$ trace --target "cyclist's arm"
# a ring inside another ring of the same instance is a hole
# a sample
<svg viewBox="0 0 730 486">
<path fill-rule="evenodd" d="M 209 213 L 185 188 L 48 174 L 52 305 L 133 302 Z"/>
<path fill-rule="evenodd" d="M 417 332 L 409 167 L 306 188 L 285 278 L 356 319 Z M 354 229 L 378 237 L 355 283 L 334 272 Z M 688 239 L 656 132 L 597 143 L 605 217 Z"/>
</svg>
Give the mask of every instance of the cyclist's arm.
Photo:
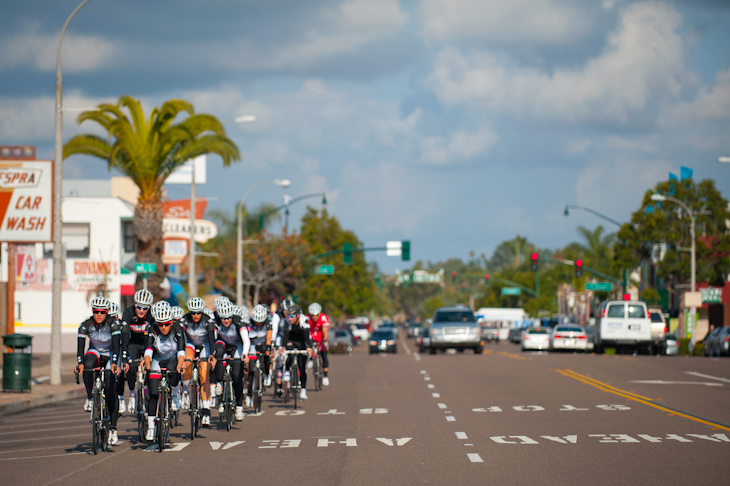
<svg viewBox="0 0 730 486">
<path fill-rule="evenodd" d="M 154 333 L 149 333 L 147 337 L 147 343 L 144 355 L 144 368 L 148 371 L 151 367 L 151 360 L 153 355 L 154 349 L 155 337 Z"/>
<path fill-rule="evenodd" d="M 239 333 L 241 337 L 243 345 L 242 359 L 246 362 L 248 362 L 248 351 L 250 348 L 250 338 L 248 334 L 248 329 L 243 323 L 239 329 Z"/>
<path fill-rule="evenodd" d="M 117 365 L 119 361 L 119 357 L 122 337 L 121 336 L 121 327 L 118 321 L 114 321 L 111 326 L 112 334 L 112 356 L 111 360 L 112 364 L 111 367 L 113 371 L 116 371 Z"/>
<path fill-rule="evenodd" d="M 77 367 L 81 373 L 83 370 L 83 358 L 86 344 L 87 332 L 86 321 L 79 326 L 77 344 Z"/>
<path fill-rule="evenodd" d="M 206 328 L 208 336 L 208 341 L 211 345 L 212 347 L 216 341 L 216 321 L 212 319 L 208 319 L 208 322 Z"/>
<path fill-rule="evenodd" d="M 327 316 L 323 314 L 322 315 L 322 319 L 323 323 L 322 324 L 323 344 L 324 344 L 328 343 L 329 325 L 329 320 Z"/>
</svg>

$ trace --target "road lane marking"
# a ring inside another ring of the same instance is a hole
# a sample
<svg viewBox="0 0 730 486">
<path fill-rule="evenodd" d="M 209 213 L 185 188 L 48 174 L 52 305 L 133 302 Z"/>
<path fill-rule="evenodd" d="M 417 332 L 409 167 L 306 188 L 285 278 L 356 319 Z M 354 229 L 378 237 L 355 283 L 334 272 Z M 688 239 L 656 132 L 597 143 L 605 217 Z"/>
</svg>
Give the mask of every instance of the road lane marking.
<svg viewBox="0 0 730 486">
<path fill-rule="evenodd" d="M 472 463 L 481 463 L 485 462 L 483 460 L 478 453 L 471 453 L 467 454 L 467 456 Z"/>
<path fill-rule="evenodd" d="M 421 370 L 420 373 L 425 375 L 426 373 L 427 375 L 427 371 L 425 370 Z"/>
<path fill-rule="evenodd" d="M 395 439 L 395 444 L 398 448 L 404 445 L 409 442 L 412 438 L 408 437 L 404 437 L 406 438 L 399 438 Z M 391 447 L 395 445 L 393 439 L 383 438 L 376 438 L 376 440 Z"/>
<path fill-rule="evenodd" d="M 398 340 L 401 342 L 401 346 L 404 348 L 407 355 L 411 355 L 412 354 L 406 342 L 401 338 Z"/>
<path fill-rule="evenodd" d="M 464 432 L 455 432 L 457 439 L 468 439 L 468 437 L 466 433 Z"/>
<path fill-rule="evenodd" d="M 43 429 L 44 432 L 49 431 L 67 430 L 70 429 L 88 428 L 89 426 L 87 422 L 86 424 L 82 425 L 66 427 L 51 428 L 47 429 Z M 14 432 L 8 432 L 0 433 L 0 437 L 1 436 L 23 434 L 30 432 L 28 431 L 16 431 Z"/>
<path fill-rule="evenodd" d="M 432 393 L 432 397 L 435 398 L 440 398 L 440 393 Z"/>
<path fill-rule="evenodd" d="M 711 421 L 655 403 L 649 398 L 640 396 L 640 395 L 620 389 L 578 373 L 571 370 L 555 370 L 567 377 L 572 378 L 600 389 L 635 401 L 663 411 L 707 425 L 725 430 L 730 431 L 730 426 Z"/>
<path fill-rule="evenodd" d="M 444 403 L 439 403 L 437 404 L 438 408 L 442 409 L 446 409 L 447 407 L 448 406 Z"/>
<path fill-rule="evenodd" d="M 456 421 L 455 417 L 451 415 L 447 415 L 449 416 L 446 416 L 446 421 L 448 421 L 452 422 Z"/>
<path fill-rule="evenodd" d="M 719 377 L 717 377 L 697 372 L 693 372 L 689 371 L 684 373 L 699 377 L 711 379 L 725 382 L 730 383 L 730 379 Z"/>
<path fill-rule="evenodd" d="M 523 356 L 518 355 L 513 353 L 501 352 L 496 353 L 499 355 L 508 357 L 521 360 L 527 360 L 527 358 Z"/>
<path fill-rule="evenodd" d="M 434 389 L 435 387 L 435 385 L 431 384 L 427 384 L 427 387 L 430 389 Z"/>
<path fill-rule="evenodd" d="M 90 452 L 76 452 L 74 453 L 68 453 L 51 455 L 37 456 L 24 457 L 16 458 L 12 458 L 0 459 L 0 461 L 10 461 L 30 459 L 37 459 L 44 458 L 57 457 L 73 455 L 90 455 Z"/>
<path fill-rule="evenodd" d="M 653 384 L 678 385 L 695 385 L 712 386 L 719 387 L 724 386 L 720 383 L 700 382 L 672 381 L 653 380 L 633 380 L 628 383 Z"/>
<path fill-rule="evenodd" d="M 23 442 L 43 440 L 48 440 L 61 438 L 65 438 L 83 436 L 89 435 L 85 433 L 83 434 L 76 434 L 61 436 L 48 437 L 34 438 L 24 439 L 4 440 L 0 441 L 0 444 L 15 442 Z"/>
</svg>

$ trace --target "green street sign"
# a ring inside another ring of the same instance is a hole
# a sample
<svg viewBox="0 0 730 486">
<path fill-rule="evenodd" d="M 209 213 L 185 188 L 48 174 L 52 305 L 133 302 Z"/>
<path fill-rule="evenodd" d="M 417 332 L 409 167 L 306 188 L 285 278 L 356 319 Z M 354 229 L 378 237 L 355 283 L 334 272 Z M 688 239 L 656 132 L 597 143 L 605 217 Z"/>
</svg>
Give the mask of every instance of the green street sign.
<svg viewBox="0 0 730 486">
<path fill-rule="evenodd" d="M 156 271 L 156 265 L 151 263 L 136 263 L 135 266 L 135 272 L 138 273 L 155 273 Z"/>
<path fill-rule="evenodd" d="M 590 282 L 585 284 L 585 290 L 608 291 L 612 291 L 613 289 L 612 283 L 608 282 Z"/>
<path fill-rule="evenodd" d="M 315 268 L 315 274 L 318 275 L 332 275 L 335 273 L 335 269 L 334 265 L 317 265 Z"/>
<path fill-rule="evenodd" d="M 504 295 L 520 295 L 521 293 L 521 288 L 517 287 L 503 287 L 501 290 L 501 294 Z"/>
</svg>

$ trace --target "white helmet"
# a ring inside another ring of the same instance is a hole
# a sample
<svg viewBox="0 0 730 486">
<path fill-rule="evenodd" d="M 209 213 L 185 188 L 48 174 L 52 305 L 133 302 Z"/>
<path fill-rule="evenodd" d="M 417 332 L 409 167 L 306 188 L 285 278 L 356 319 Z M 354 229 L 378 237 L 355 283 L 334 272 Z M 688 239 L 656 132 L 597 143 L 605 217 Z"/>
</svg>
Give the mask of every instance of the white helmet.
<svg viewBox="0 0 730 486">
<path fill-rule="evenodd" d="M 205 303 L 203 299 L 199 297 L 192 297 L 187 301 L 187 306 L 190 312 L 195 312 L 195 313 L 203 311 L 205 307 Z"/>
<path fill-rule="evenodd" d="M 315 302 L 315 303 L 310 304 L 308 308 L 309 315 L 318 315 L 322 312 L 322 308 L 320 304 Z"/>
<path fill-rule="evenodd" d="M 283 299 L 281 303 L 281 309 L 285 312 L 283 313 L 288 313 L 289 309 L 294 305 L 294 302 L 290 299 Z"/>
<path fill-rule="evenodd" d="M 184 315 L 184 311 L 181 307 L 177 306 L 173 306 L 171 309 L 173 318 L 176 319 L 181 319 Z"/>
<path fill-rule="evenodd" d="M 153 299 L 152 293 L 145 289 L 141 289 L 135 293 L 134 298 L 134 303 L 140 305 L 151 306 Z"/>
<path fill-rule="evenodd" d="M 109 305 L 109 315 L 114 316 L 118 316 L 119 310 L 119 308 L 117 304 L 113 302 L 110 302 Z"/>
<path fill-rule="evenodd" d="M 229 302 L 231 301 L 227 298 L 229 297 L 222 296 L 218 296 L 220 297 L 216 297 L 214 301 L 214 305 L 217 311 L 219 310 L 223 302 Z"/>
<path fill-rule="evenodd" d="M 153 308 L 153 316 L 157 323 L 172 321 L 172 309 L 169 305 L 167 306 L 158 306 L 155 313 Z"/>
<path fill-rule="evenodd" d="M 168 302 L 163 300 L 164 301 L 159 301 L 152 305 L 151 310 L 152 317 L 159 322 L 163 322 L 170 319 L 171 317 L 167 319 L 159 320 L 158 316 L 161 311 L 166 309 L 170 313 L 167 315 L 171 316 L 171 307 Z"/>
<path fill-rule="evenodd" d="M 255 322 L 261 323 L 267 320 L 269 314 L 268 310 L 266 306 L 262 304 L 258 304 L 253 308 L 252 313 L 252 317 Z"/>
<path fill-rule="evenodd" d="M 219 307 L 217 307 L 218 316 L 222 319 L 228 318 L 232 317 L 233 313 L 233 305 L 230 301 L 226 300 L 221 302 Z"/>
<path fill-rule="evenodd" d="M 102 296 L 98 296 L 91 300 L 91 306 L 92 310 L 102 310 L 109 311 L 109 300 Z"/>
<path fill-rule="evenodd" d="M 250 315 L 247 307 L 245 306 L 234 306 L 234 314 L 238 315 L 241 319 L 241 320 L 245 322 L 249 322 L 250 320 Z"/>
<path fill-rule="evenodd" d="M 203 311 L 209 318 L 213 319 L 214 317 L 214 313 L 211 309 L 207 308 L 204 308 Z"/>
</svg>

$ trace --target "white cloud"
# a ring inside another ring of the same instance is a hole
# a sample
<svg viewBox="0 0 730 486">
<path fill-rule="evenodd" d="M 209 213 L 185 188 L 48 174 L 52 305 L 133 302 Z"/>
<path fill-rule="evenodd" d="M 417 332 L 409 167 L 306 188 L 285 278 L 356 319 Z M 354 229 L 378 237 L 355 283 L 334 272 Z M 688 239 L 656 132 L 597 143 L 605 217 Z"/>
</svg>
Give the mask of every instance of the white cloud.
<svg viewBox="0 0 730 486">
<path fill-rule="evenodd" d="M 39 26 L 35 24 L 29 26 L 18 34 L 0 39 L 0 71 L 21 67 L 29 66 L 40 71 L 56 71 L 57 53 L 60 32 L 48 33 L 42 32 Z M 63 73 L 89 71 L 114 64 L 116 50 L 115 46 L 110 40 L 96 36 L 86 36 L 67 32 L 62 43 L 62 65 Z"/>
<path fill-rule="evenodd" d="M 660 125 L 665 126 L 673 126 L 689 124 L 699 121 L 718 120 L 730 120 L 730 69 L 725 69 L 717 74 L 714 85 L 709 87 L 701 87 L 695 98 L 690 102 L 682 103 L 667 109 L 660 118 Z"/>
<path fill-rule="evenodd" d="M 625 124 L 646 110 L 654 99 L 678 96 L 685 75 L 682 38 L 676 32 L 682 21 L 681 15 L 664 3 L 647 2 L 632 5 L 622 10 L 618 27 L 609 37 L 603 53 L 576 69 L 559 68 L 550 73 L 534 68 L 510 65 L 483 51 L 463 52 L 453 47 L 446 47 L 438 53 L 433 70 L 426 83 L 444 103 L 455 105 L 468 105 L 477 101 L 485 104 L 491 110 L 519 117 L 526 116 L 544 119 L 559 119 L 571 122 L 605 120 Z"/>
<path fill-rule="evenodd" d="M 423 31 L 427 37 L 432 37 L 440 41 L 451 41 L 475 39 L 483 40 L 504 44 L 539 44 L 562 45 L 573 41 L 591 28 L 591 20 L 584 7 L 584 2 L 575 1 L 571 2 L 548 0 L 425 0 L 420 3 L 419 12 Z"/>
</svg>

